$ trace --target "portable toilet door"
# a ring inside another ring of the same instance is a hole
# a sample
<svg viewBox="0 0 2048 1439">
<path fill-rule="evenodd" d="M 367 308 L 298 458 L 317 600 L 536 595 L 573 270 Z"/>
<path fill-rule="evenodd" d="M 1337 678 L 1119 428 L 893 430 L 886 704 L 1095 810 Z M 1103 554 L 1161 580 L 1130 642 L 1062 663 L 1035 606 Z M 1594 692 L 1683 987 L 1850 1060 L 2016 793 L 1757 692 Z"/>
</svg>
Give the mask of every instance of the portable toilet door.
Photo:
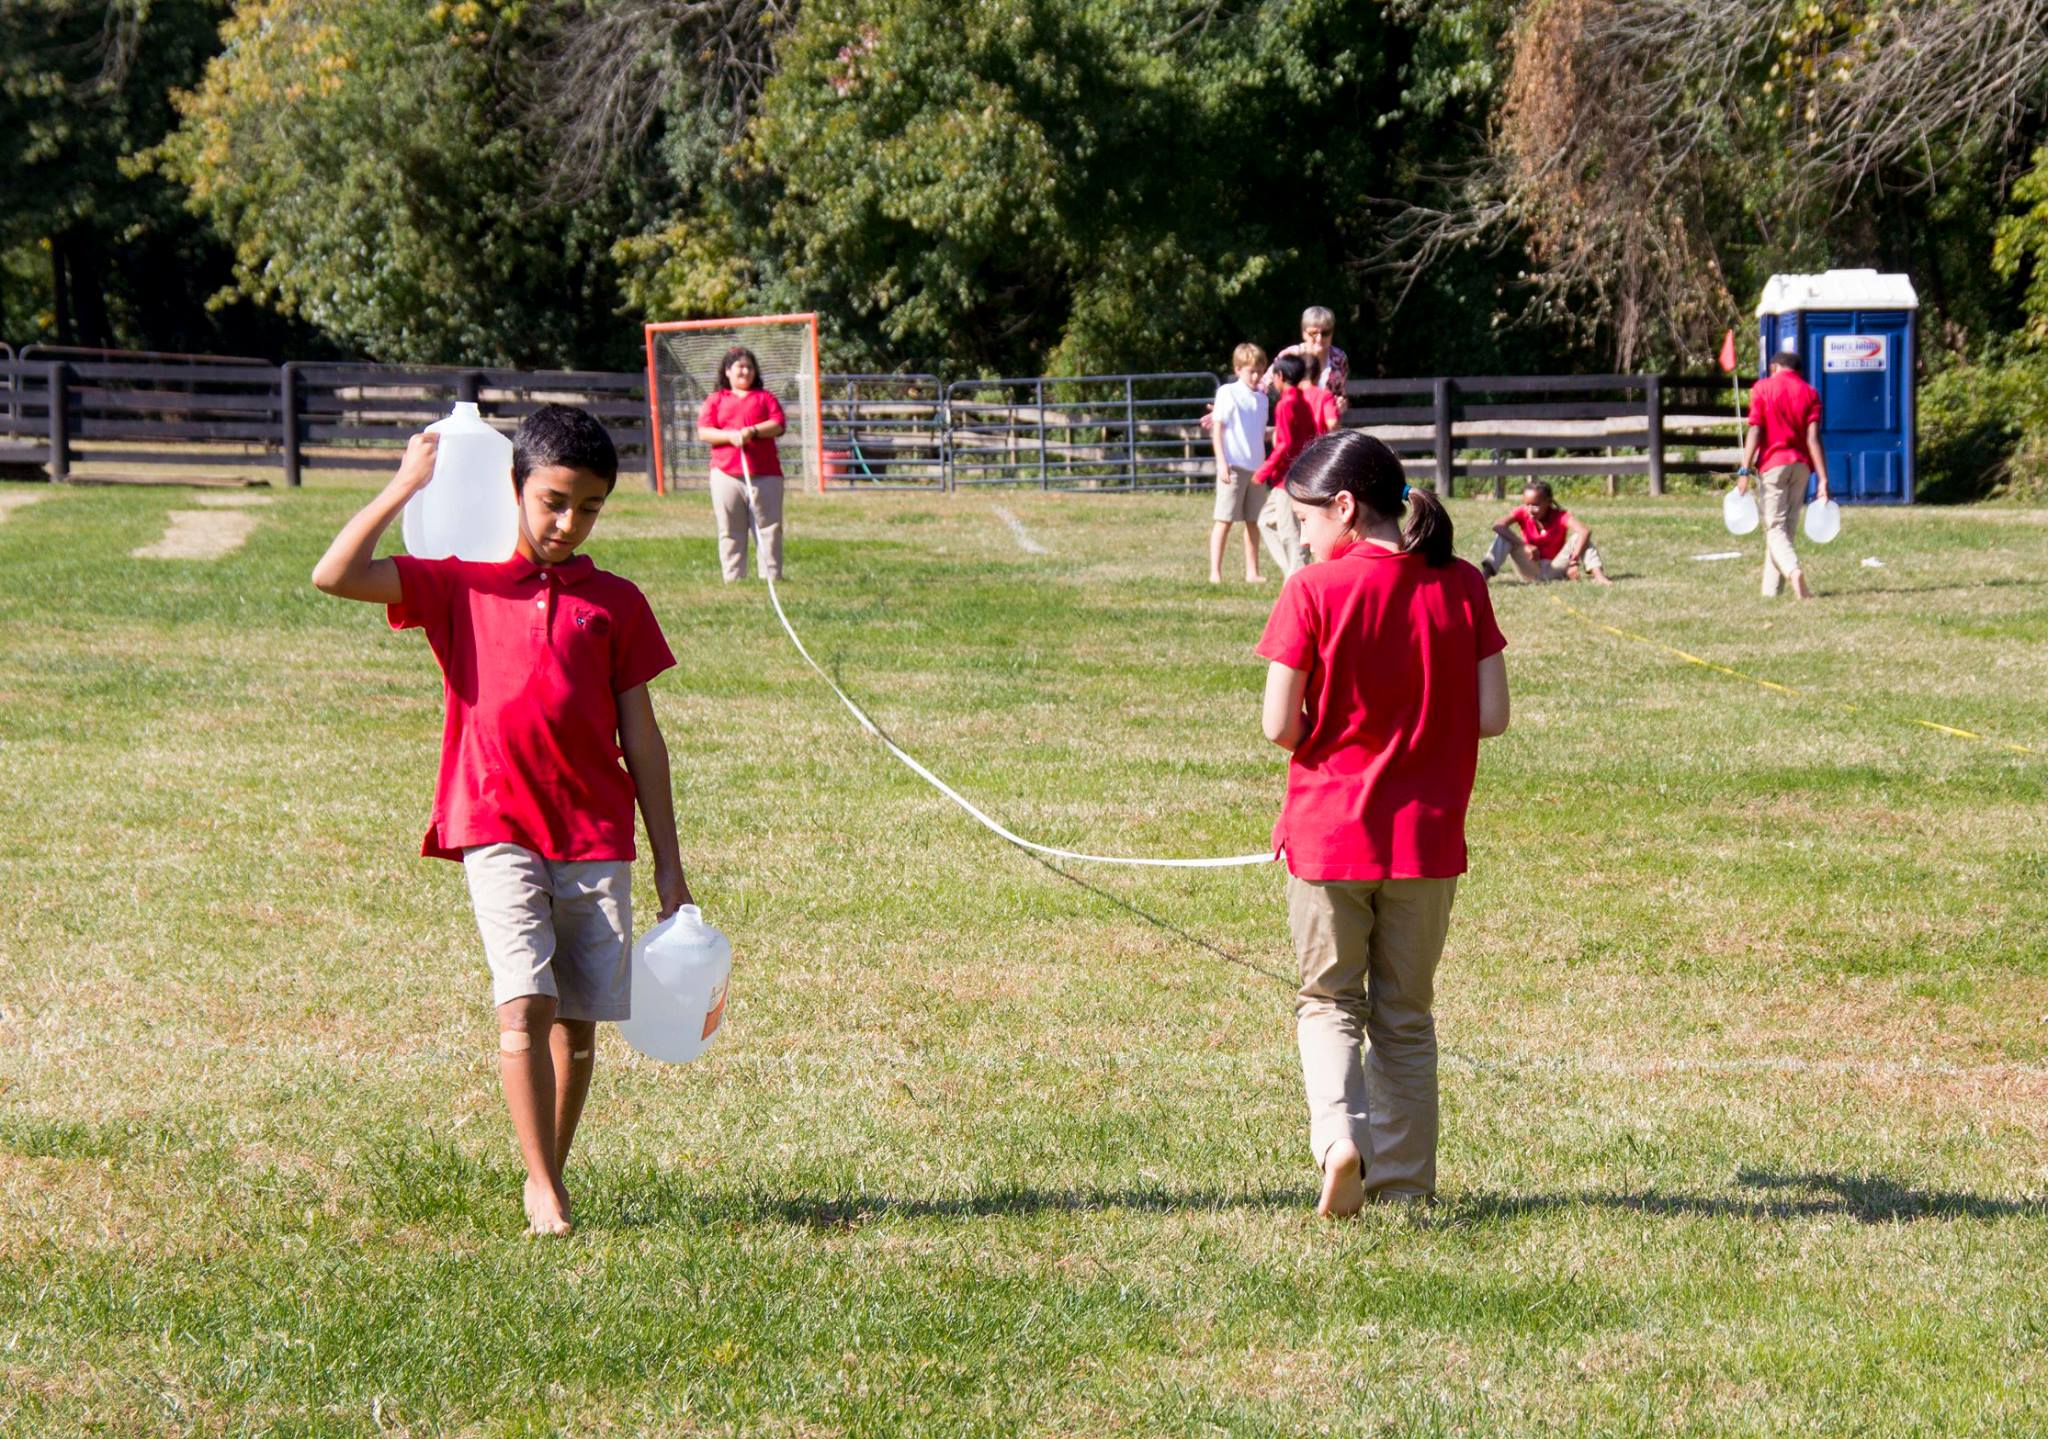
<svg viewBox="0 0 2048 1439">
<path fill-rule="evenodd" d="M 1762 352 L 1759 375 L 1767 374 L 1769 354 L 1786 350 L 1800 355 L 1805 378 L 1819 391 L 1822 409 L 1822 441 L 1835 499 L 1845 502 L 1905 504 L 1914 500 L 1915 378 L 1917 296 L 1907 276 L 1864 269 L 1771 277 L 1757 309 Z"/>
</svg>

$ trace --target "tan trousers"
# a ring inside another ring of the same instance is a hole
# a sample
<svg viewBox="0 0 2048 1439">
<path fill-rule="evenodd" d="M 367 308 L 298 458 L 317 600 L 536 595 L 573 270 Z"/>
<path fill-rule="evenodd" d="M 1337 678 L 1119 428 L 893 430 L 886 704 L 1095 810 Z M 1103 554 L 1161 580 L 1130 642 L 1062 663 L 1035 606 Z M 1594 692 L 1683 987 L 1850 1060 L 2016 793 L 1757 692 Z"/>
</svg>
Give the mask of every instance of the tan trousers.
<svg viewBox="0 0 2048 1439">
<path fill-rule="evenodd" d="M 1283 578 L 1299 569 L 1303 564 L 1300 526 L 1282 484 L 1271 488 L 1259 516 L 1258 528 L 1268 550 L 1282 570 Z"/>
<path fill-rule="evenodd" d="M 720 563 L 725 580 L 729 582 L 746 578 L 750 528 L 747 492 L 743 480 L 715 469 L 710 472 L 710 493 L 716 522 Z M 760 568 L 767 577 L 779 580 L 782 576 L 782 533 L 783 478 L 778 476 L 756 476 L 753 482 L 759 510 L 757 519 L 761 542 Z"/>
<path fill-rule="evenodd" d="M 1434 1193 L 1438 1128 L 1437 1042 L 1432 1009 L 1434 976 L 1445 941 L 1457 880 L 1313 881 L 1289 877 L 1289 918 L 1302 975 L 1296 1003 L 1297 1035 L 1310 1117 L 1310 1143 L 1319 1169 L 1335 1141 L 1348 1137 L 1364 1160 L 1367 1192 L 1393 1197 Z"/>
<path fill-rule="evenodd" d="M 1766 545 L 1761 592 L 1766 599 L 1777 595 L 1783 582 L 1798 574 L 1800 567 L 1793 543 L 1811 471 L 1807 465 L 1794 463 L 1763 471 L 1759 479 L 1759 502 Z"/>
</svg>

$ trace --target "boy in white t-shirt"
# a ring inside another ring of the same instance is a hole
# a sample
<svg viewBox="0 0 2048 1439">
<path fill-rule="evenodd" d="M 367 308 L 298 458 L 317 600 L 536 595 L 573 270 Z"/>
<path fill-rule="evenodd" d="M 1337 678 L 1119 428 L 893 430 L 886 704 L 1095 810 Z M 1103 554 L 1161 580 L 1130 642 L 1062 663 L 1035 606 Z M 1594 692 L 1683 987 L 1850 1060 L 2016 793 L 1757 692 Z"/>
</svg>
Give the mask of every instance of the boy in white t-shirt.
<svg viewBox="0 0 2048 1439">
<path fill-rule="evenodd" d="M 1215 396 L 1211 434 L 1216 463 L 1216 489 L 1209 549 L 1210 583 L 1220 583 L 1222 559 L 1231 522 L 1242 523 L 1246 582 L 1260 582 L 1257 520 L 1268 497 L 1265 487 L 1255 482 L 1254 474 L 1263 463 L 1270 401 L 1256 383 L 1265 370 L 1267 358 L 1261 347 L 1248 343 L 1237 346 L 1232 356 L 1236 380 L 1219 388 Z"/>
</svg>

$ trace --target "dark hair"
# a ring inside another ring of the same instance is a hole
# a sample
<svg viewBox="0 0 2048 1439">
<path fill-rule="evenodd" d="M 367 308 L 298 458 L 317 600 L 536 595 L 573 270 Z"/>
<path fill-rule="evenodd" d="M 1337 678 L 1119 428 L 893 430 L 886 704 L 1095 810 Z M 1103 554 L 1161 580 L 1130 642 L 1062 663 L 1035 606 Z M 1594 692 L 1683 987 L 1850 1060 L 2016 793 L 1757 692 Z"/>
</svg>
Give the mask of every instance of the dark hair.
<svg viewBox="0 0 2048 1439">
<path fill-rule="evenodd" d="M 728 350 L 720 360 L 713 390 L 731 390 L 728 375 L 729 369 L 736 360 L 743 358 L 749 362 L 754 372 L 756 388 L 766 388 L 760 364 L 751 349 L 741 346 L 734 346 Z"/>
<path fill-rule="evenodd" d="M 1554 502 L 1554 489 L 1548 480 L 1532 478 L 1526 482 L 1523 488 L 1524 492 L 1534 491 L 1544 500 Z"/>
<path fill-rule="evenodd" d="M 1339 493 L 1349 493 L 1363 512 L 1384 520 L 1398 520 L 1405 502 L 1411 514 L 1403 535 L 1403 551 L 1419 552 L 1431 568 L 1446 565 L 1453 559 L 1453 523 L 1432 490 L 1408 487 L 1400 461 L 1382 441 L 1359 430 L 1339 430 L 1312 441 L 1289 471 L 1284 486 L 1289 497 L 1317 508 L 1329 505 Z"/>
<path fill-rule="evenodd" d="M 523 419 L 514 436 L 513 477 L 515 492 L 523 492 L 523 484 L 535 468 L 560 466 L 587 471 L 606 481 L 608 494 L 618 476 L 618 457 L 613 441 L 602 424 L 588 412 L 578 407 L 551 403 L 543 405 Z"/>
<path fill-rule="evenodd" d="M 1778 350 L 1772 354 L 1770 363 L 1774 367 L 1784 368 L 1796 373 L 1802 372 L 1803 364 L 1801 356 L 1796 351 Z"/>
<path fill-rule="evenodd" d="M 1274 361 L 1271 369 L 1288 385 L 1300 385 L 1304 380 L 1307 368 L 1306 363 L 1299 355 L 1283 354 Z"/>
</svg>

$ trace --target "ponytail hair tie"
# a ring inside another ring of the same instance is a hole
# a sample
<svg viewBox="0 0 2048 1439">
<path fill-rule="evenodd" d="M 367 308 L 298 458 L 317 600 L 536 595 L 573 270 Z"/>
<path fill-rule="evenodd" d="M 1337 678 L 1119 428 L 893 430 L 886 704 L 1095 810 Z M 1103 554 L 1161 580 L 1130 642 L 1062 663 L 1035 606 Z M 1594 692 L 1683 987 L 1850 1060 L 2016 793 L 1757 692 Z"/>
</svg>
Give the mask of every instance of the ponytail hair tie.
<svg viewBox="0 0 2048 1439">
<path fill-rule="evenodd" d="M 1404 483 L 1402 495 L 1402 501 L 1405 503 L 1412 493 L 1412 486 Z"/>
</svg>

